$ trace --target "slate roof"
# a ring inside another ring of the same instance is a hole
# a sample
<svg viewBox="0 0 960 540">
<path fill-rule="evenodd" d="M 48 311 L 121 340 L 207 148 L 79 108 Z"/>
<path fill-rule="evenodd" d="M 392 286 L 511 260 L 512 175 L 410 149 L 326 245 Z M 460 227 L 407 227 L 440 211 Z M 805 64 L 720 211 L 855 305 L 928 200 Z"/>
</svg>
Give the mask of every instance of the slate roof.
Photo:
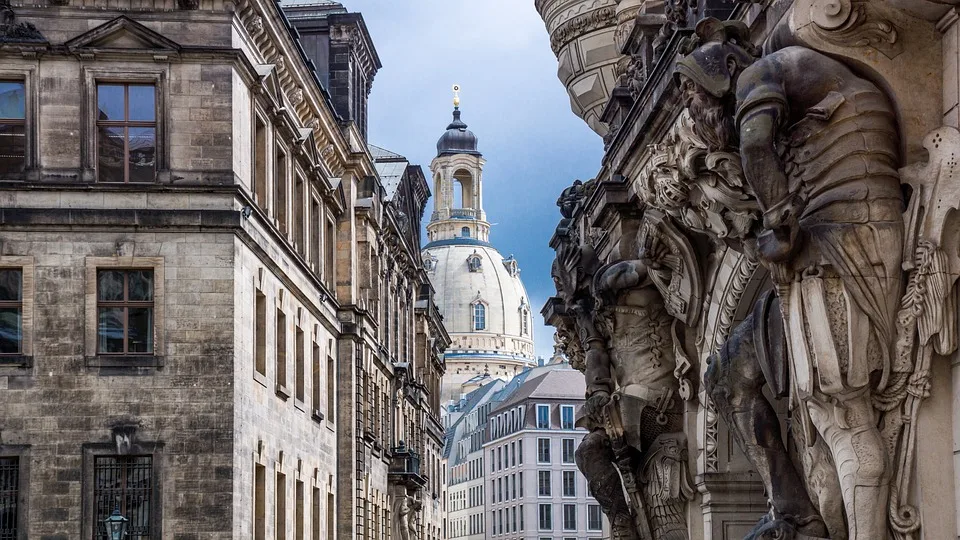
<svg viewBox="0 0 960 540">
<path fill-rule="evenodd" d="M 443 451 L 443 458 L 450 459 L 452 451 L 459 439 L 458 434 L 463 426 L 464 418 L 480 404 L 484 401 L 483 398 L 492 392 L 499 390 L 503 385 L 503 381 L 498 379 L 484 385 L 469 393 L 457 406 L 458 411 L 462 413 L 459 419 L 446 430 Z"/>
<path fill-rule="evenodd" d="M 569 364 L 552 364 L 530 369 L 525 372 L 528 376 L 516 389 L 502 399 L 498 405 L 491 410 L 491 415 L 497 411 L 507 408 L 528 399 L 583 399 L 586 388 L 585 379 L 582 373 L 569 367 Z"/>
</svg>

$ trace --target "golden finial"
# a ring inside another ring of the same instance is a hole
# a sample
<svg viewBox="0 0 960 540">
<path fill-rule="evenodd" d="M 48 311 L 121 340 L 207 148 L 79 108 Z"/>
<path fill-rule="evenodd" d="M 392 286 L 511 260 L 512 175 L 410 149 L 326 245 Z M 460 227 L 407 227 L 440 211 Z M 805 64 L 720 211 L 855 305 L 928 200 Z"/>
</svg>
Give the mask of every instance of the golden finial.
<svg viewBox="0 0 960 540">
<path fill-rule="evenodd" d="M 454 95 L 453 101 L 455 108 L 458 108 L 460 104 L 460 98 L 459 96 L 460 88 L 459 84 L 454 84 L 452 88 Z"/>
</svg>

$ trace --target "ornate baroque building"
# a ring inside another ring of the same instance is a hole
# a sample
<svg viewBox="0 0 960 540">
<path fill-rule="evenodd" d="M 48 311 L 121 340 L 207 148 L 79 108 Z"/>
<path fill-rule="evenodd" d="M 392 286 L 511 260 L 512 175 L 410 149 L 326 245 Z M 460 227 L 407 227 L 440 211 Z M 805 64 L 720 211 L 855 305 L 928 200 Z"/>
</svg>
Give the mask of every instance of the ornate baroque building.
<svg viewBox="0 0 960 540">
<path fill-rule="evenodd" d="M 569 186 L 558 200 L 562 217 L 550 244 L 558 252 L 553 272 L 558 294 L 542 309 L 547 322 L 558 328 L 565 354 L 586 377 L 587 400 L 578 421 L 590 430 L 577 452 L 580 465 L 610 521 L 612 538 L 727 539 L 753 538 L 958 539 L 958 469 L 957 364 L 958 182 L 958 2 L 951 0 L 761 0 L 734 2 L 715 0 L 536 0 L 560 64 L 559 77 L 573 97 L 582 96 L 587 78 L 603 96 L 594 107 L 575 99 L 574 111 L 604 137 L 605 154 L 595 178 Z M 614 56 L 583 54 L 589 50 L 615 51 Z"/>
<path fill-rule="evenodd" d="M 427 226 L 428 245 L 423 246 L 424 266 L 436 291 L 437 303 L 452 341 L 444 356 L 447 369 L 440 394 L 442 402 L 457 401 L 469 391 L 471 378 L 488 376 L 506 380 L 534 362 L 532 311 L 520 275 L 519 262 L 511 255 L 505 259 L 490 242 L 490 224 L 483 209 L 483 169 L 485 161 L 478 149 L 478 139 L 462 120 L 457 96 L 452 121 L 437 143 L 437 155 L 431 163 L 435 196 L 434 210 Z"/>
<path fill-rule="evenodd" d="M 366 97 L 380 63 L 361 16 L 332 1 L 290 8 L 285 14 L 276 2 L 246 1 L 55 2 L 0 6 L 0 207 L 0 538 L 103 539 L 105 519 L 115 511 L 127 519 L 129 538 L 443 538 L 443 478 L 439 400 L 446 335 L 421 258 L 418 229 L 430 191 L 421 169 L 366 142 Z"/>
</svg>

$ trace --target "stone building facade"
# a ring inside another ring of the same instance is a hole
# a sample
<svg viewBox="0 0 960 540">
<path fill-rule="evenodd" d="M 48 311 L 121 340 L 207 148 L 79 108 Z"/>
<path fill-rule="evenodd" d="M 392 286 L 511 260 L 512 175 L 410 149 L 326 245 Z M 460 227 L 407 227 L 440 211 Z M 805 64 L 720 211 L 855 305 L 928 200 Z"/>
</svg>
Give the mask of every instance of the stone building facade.
<svg viewBox="0 0 960 540">
<path fill-rule="evenodd" d="M 561 64 L 561 79 L 572 93 L 561 53 L 606 24 L 615 29 L 603 45 L 617 49 L 616 86 L 607 93 L 600 118 L 606 128 L 605 153 L 596 178 L 571 185 L 558 199 L 562 217 L 551 243 L 558 253 L 553 272 L 558 294 L 542 309 L 547 322 L 557 327 L 568 358 L 586 374 L 588 398 L 583 419 L 595 441 L 606 440 L 631 460 L 613 464 L 606 451 L 583 443 L 590 476 L 623 473 L 626 492 L 602 500 L 616 538 L 957 538 L 958 476 L 957 397 L 955 208 L 960 207 L 954 157 L 958 150 L 957 1 L 758 0 L 745 2 L 624 0 L 609 3 L 612 17 L 591 16 L 559 33 L 551 16 L 561 7 L 572 16 L 589 13 L 604 3 L 536 0 Z M 650 490 L 650 467 L 674 472 L 667 495 Z M 647 524 L 629 518 L 628 507 L 652 509 Z M 642 422 L 652 414 L 664 421 L 659 431 Z M 869 231 L 878 236 L 841 236 L 849 231 Z M 601 482 L 620 489 L 620 478 Z"/>
<path fill-rule="evenodd" d="M 419 254 L 419 222 L 430 191 L 418 167 L 407 164 L 387 181 L 380 151 L 366 144 L 365 96 L 379 63 L 361 17 L 327 1 L 335 57 L 312 57 L 276 2 L 159 1 L 143 3 L 52 2 L 2 7 L 0 67 L 2 179 L 0 361 L 0 530 L 5 538 L 102 538 L 104 520 L 115 508 L 129 520 L 129 538 L 401 538 L 398 528 L 415 529 L 422 539 L 443 536 L 438 390 L 447 338 Z"/>
</svg>

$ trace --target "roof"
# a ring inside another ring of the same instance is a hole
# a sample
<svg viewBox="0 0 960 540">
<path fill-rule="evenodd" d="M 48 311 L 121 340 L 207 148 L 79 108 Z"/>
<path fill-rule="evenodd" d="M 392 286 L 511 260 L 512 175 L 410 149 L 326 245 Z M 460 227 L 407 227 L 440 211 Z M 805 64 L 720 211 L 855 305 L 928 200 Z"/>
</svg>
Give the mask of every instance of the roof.
<svg viewBox="0 0 960 540">
<path fill-rule="evenodd" d="M 585 394 L 586 388 L 585 378 L 582 373 L 570 367 L 566 364 L 551 364 L 525 371 L 528 375 L 527 379 L 495 408 L 490 413 L 507 408 L 529 399 L 571 399 L 582 400 Z"/>
<path fill-rule="evenodd" d="M 374 160 L 375 167 L 381 180 L 381 183 L 385 191 L 387 200 L 393 200 L 408 166 L 409 162 L 404 156 L 374 145 L 368 145 L 369 151 Z"/>
<path fill-rule="evenodd" d="M 406 161 L 405 157 L 401 155 L 378 146 L 372 144 L 368 144 L 369 151 L 374 160 L 401 160 Z"/>
<path fill-rule="evenodd" d="M 453 450 L 463 435 L 462 430 L 465 420 L 470 412 L 486 401 L 484 398 L 492 395 L 504 385 L 504 381 L 497 379 L 476 389 L 465 396 L 457 406 L 458 411 L 462 413 L 456 422 L 449 427 L 445 433 L 444 441 L 443 454 L 443 459 L 450 459 Z"/>
</svg>

